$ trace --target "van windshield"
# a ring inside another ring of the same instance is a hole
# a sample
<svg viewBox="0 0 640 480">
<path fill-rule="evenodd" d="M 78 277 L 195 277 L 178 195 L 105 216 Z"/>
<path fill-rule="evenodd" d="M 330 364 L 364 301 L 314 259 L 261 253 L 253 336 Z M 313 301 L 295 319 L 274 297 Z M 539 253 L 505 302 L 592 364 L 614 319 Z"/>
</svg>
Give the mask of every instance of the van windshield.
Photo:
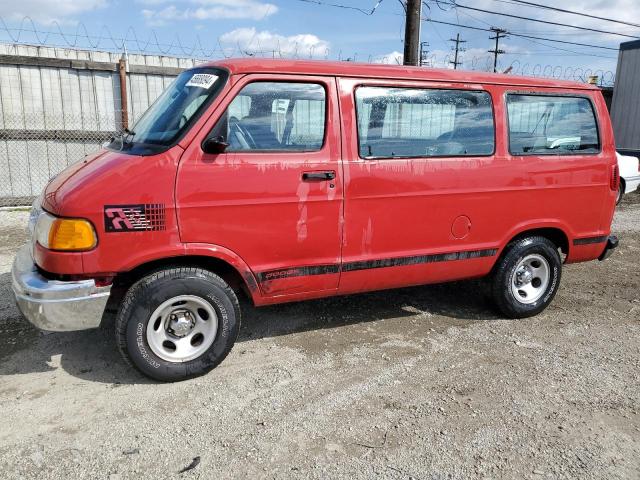
<svg viewBox="0 0 640 480">
<path fill-rule="evenodd" d="M 176 143 L 197 119 L 222 89 L 228 77 L 227 71 L 207 67 L 192 69 L 182 72 L 146 111 L 135 124 L 132 129 L 113 139 L 106 147 L 113 150 L 126 150 L 129 154 L 148 155 L 159 153 L 167 149 Z"/>
</svg>

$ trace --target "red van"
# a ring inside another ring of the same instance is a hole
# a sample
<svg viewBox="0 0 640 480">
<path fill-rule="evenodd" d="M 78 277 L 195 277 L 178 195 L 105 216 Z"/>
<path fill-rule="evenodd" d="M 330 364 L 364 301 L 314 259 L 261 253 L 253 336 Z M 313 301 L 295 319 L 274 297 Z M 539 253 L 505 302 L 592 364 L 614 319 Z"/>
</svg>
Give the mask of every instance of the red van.
<svg viewBox="0 0 640 480">
<path fill-rule="evenodd" d="M 215 62 L 182 72 L 130 131 L 110 141 L 103 150 L 66 170 L 51 181 L 32 210 L 32 242 L 19 252 L 13 268 L 13 286 L 20 311 L 38 328 L 55 331 L 100 327 L 111 307 L 116 307 L 116 341 L 125 358 L 151 378 L 170 382 L 200 375 L 217 366 L 232 349 L 240 324 L 239 295 L 245 294 L 256 306 L 383 289 L 488 276 L 496 305 L 505 317 L 522 318 L 537 314 L 550 304 L 559 286 L 562 264 L 606 258 L 619 242 L 610 232 L 619 180 L 612 130 L 604 100 L 597 88 L 584 84 L 471 72 L 346 63 L 246 59 Z"/>
</svg>

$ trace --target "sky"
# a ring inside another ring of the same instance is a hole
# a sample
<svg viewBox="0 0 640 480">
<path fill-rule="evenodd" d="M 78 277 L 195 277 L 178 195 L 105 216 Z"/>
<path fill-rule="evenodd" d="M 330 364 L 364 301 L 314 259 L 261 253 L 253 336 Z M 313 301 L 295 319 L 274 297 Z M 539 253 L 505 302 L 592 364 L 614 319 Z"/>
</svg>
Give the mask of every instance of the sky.
<svg viewBox="0 0 640 480">
<path fill-rule="evenodd" d="M 402 61 L 404 22 L 404 11 L 400 0 L 382 0 L 374 11 L 377 0 L 37 0 L 0 0 L 0 42 L 41 43 L 60 46 L 93 47 L 104 50 L 120 50 L 125 38 L 128 51 L 211 58 L 243 55 L 331 59 L 394 63 Z M 430 66 L 451 68 L 453 38 L 459 33 L 466 51 L 461 52 L 462 68 L 486 70 L 493 67 L 490 51 L 494 46 L 490 32 L 468 29 L 456 25 L 463 25 L 486 29 L 495 26 L 516 33 L 617 49 L 620 43 L 640 36 L 638 27 L 540 9 L 508 0 L 428 0 L 423 7 L 422 18 L 457 24 L 453 26 L 422 21 L 421 41 L 428 42 L 426 60 Z M 506 52 L 499 57 L 499 71 L 510 68 L 516 73 L 572 76 L 597 71 L 602 75 L 611 75 L 617 64 L 617 51 L 523 38 L 511 35 L 501 41 L 500 48 Z M 580 0 L 560 2 L 549 0 L 530 0 L 535 3 L 556 6 L 600 16 L 640 23 L 640 0 Z M 606 31 L 611 33 L 593 32 L 499 16 L 462 8 L 462 5 Z M 338 8 L 330 3 L 352 8 Z M 612 33 L 630 35 L 623 38 Z"/>
</svg>

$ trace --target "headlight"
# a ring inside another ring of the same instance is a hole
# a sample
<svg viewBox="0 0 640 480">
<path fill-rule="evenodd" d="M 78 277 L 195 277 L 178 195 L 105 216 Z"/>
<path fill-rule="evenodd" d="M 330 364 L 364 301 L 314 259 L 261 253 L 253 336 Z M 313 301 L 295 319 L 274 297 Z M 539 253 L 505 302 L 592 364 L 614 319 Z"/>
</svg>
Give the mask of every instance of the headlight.
<svg viewBox="0 0 640 480">
<path fill-rule="evenodd" d="M 38 218 L 43 212 L 41 205 L 42 205 L 42 194 L 35 199 L 32 205 L 29 217 L 27 229 L 27 233 L 32 237 L 34 236 L 35 228 Z"/>
<path fill-rule="evenodd" d="M 35 229 L 35 240 L 42 246 L 50 250 L 69 251 L 85 251 L 93 249 L 97 243 L 96 235 L 92 224 L 88 221 L 83 219 L 61 218 L 55 217 L 45 212 L 38 217 Z"/>
</svg>

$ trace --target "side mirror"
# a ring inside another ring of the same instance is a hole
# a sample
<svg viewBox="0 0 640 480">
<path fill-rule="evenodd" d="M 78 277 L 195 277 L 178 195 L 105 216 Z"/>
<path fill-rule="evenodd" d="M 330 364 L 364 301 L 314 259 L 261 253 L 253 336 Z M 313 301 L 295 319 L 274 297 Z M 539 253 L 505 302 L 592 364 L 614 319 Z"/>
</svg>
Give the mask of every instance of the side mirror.
<svg viewBox="0 0 640 480">
<path fill-rule="evenodd" d="M 223 153 L 227 149 L 229 145 L 222 136 L 217 137 L 212 137 L 208 138 L 204 141 L 202 145 L 202 149 L 205 153 L 212 154 L 219 154 Z"/>
</svg>

